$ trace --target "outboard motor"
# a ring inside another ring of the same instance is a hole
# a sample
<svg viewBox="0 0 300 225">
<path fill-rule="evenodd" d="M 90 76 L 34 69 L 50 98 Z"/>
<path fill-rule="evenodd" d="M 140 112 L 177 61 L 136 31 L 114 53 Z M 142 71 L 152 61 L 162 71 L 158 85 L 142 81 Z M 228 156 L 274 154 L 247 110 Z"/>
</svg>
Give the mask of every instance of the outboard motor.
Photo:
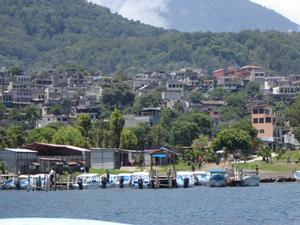
<svg viewBox="0 0 300 225">
<path fill-rule="evenodd" d="M 123 188 L 124 186 L 124 176 L 121 176 L 120 179 L 119 183 L 120 181 L 120 188 Z"/>
<path fill-rule="evenodd" d="M 18 179 L 16 179 L 15 184 L 17 190 L 20 190 L 20 180 Z"/>
<path fill-rule="evenodd" d="M 78 178 L 77 185 L 78 183 L 78 189 L 80 190 L 84 189 L 83 188 L 82 178 Z"/>
<path fill-rule="evenodd" d="M 189 178 L 187 177 L 184 178 L 184 183 L 183 187 L 186 188 L 188 188 L 189 184 Z"/>
<path fill-rule="evenodd" d="M 106 178 L 102 178 L 101 182 L 102 186 L 102 188 L 106 188 L 106 184 L 107 184 Z"/>
<path fill-rule="evenodd" d="M 138 178 L 138 187 L 139 189 L 143 189 L 143 179 L 142 178 Z"/>
</svg>

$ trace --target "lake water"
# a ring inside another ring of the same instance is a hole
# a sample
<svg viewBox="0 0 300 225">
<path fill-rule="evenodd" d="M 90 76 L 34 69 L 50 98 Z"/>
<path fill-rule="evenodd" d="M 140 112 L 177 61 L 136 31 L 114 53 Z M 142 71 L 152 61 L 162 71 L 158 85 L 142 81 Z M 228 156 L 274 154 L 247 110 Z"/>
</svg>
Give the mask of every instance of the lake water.
<svg viewBox="0 0 300 225">
<path fill-rule="evenodd" d="M 226 224 L 231 225 L 238 224 L 265 225 L 300 224 L 300 183 L 291 183 L 289 184 L 263 184 L 259 187 L 219 188 L 197 187 L 186 189 L 136 190 L 127 188 L 125 189 L 107 189 L 74 191 L 38 192 L 14 191 L 0 191 L 0 218 L 27 217 L 66 218 L 91 219 L 133 224 L 158 225 L 169 224 L 175 225 L 184 224 Z"/>
</svg>

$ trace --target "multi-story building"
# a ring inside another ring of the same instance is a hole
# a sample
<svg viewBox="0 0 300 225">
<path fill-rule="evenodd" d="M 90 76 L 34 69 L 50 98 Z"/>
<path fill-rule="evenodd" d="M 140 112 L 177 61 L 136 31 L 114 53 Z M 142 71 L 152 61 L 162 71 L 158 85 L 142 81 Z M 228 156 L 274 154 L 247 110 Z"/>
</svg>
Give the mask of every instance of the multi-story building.
<svg viewBox="0 0 300 225">
<path fill-rule="evenodd" d="M 263 141 L 266 142 L 274 142 L 274 129 L 273 122 L 272 107 L 267 105 L 258 105 L 252 107 L 252 125 L 258 132 L 257 137 Z"/>
</svg>

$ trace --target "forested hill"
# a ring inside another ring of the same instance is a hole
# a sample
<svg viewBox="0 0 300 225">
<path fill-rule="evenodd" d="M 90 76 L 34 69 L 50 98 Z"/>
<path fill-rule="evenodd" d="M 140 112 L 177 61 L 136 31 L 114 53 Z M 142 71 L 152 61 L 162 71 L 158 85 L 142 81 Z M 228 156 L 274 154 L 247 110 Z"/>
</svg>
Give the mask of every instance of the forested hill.
<svg viewBox="0 0 300 225">
<path fill-rule="evenodd" d="M 28 69 L 35 68 L 51 68 L 56 66 L 81 65 L 90 70 L 102 70 L 108 73 L 113 72 L 121 67 L 130 72 L 149 70 L 168 70 L 175 69 L 185 66 L 196 66 L 211 70 L 223 66 L 233 65 L 258 64 L 270 69 L 282 72 L 300 73 L 300 33 L 290 33 L 247 31 L 239 33 L 183 33 L 167 31 L 127 20 L 118 15 L 111 14 L 109 10 L 82 0 L 0 0 L 0 66 L 10 66 L 18 63 Z"/>
<path fill-rule="evenodd" d="M 247 29 L 258 29 L 262 31 L 273 30 L 283 31 L 286 32 L 290 30 L 299 30 L 299 25 L 296 24 L 272 10 L 266 8 L 254 3 L 249 0 L 172 0 L 167 3 L 168 10 L 161 15 L 169 25 L 169 27 L 177 30 L 190 32 L 201 31 L 226 32 L 236 32 Z"/>
</svg>

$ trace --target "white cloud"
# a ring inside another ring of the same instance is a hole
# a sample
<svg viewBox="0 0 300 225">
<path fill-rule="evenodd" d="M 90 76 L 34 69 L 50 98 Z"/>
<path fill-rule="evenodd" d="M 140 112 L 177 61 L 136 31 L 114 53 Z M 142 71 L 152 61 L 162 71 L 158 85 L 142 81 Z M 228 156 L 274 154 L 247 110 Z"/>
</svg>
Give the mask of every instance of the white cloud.
<svg viewBox="0 0 300 225">
<path fill-rule="evenodd" d="M 116 12 L 121 15 L 127 18 L 135 20 L 139 20 L 144 23 L 159 27 L 168 28 L 168 23 L 164 18 L 160 16 L 160 13 L 167 12 L 167 4 L 169 0 L 88 0 L 88 1 L 110 8 L 112 12 Z"/>
<path fill-rule="evenodd" d="M 253 2 L 257 3 L 266 7 L 274 10 L 293 21 L 299 24 L 300 24 L 300 1 L 298 0 L 250 0 Z"/>
</svg>

